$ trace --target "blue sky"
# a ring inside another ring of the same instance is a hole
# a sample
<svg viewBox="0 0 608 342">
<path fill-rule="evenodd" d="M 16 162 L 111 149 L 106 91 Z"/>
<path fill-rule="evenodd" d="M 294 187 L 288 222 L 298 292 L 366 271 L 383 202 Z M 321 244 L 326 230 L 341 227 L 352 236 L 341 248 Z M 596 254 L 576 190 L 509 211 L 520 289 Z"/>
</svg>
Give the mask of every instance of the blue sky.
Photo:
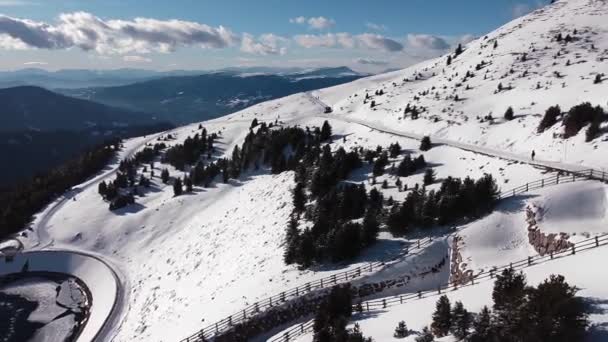
<svg viewBox="0 0 608 342">
<path fill-rule="evenodd" d="M 1 70 L 36 66 L 50 69 L 73 68 L 111 68 L 132 67 L 154 69 L 211 69 L 237 65 L 316 66 L 347 65 L 360 70 L 371 71 L 409 65 L 422 59 L 440 55 L 460 42 L 466 42 L 542 5 L 538 0 L 467 0 L 463 1 L 403 0 L 324 0 L 224 0 L 220 1 L 202 0 L 143 1 L 139 0 L 0 0 L 0 42 Z"/>
</svg>

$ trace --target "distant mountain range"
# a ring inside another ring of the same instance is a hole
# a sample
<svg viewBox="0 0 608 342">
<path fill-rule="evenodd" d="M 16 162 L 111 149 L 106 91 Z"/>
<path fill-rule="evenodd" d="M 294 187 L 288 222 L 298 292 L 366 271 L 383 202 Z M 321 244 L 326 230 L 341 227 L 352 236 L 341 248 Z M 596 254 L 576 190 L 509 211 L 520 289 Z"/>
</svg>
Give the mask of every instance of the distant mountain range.
<svg viewBox="0 0 608 342">
<path fill-rule="evenodd" d="M 171 128 L 170 124 L 160 122 L 148 114 L 115 108 L 80 99 L 76 99 L 55 93 L 39 87 L 26 86 L 4 89 L 0 89 L 0 163 L 0 187 L 10 185 L 57 165 L 88 147 L 111 138 L 137 136 Z"/>
<path fill-rule="evenodd" d="M 157 119 L 178 124 L 183 124 L 210 119 L 234 112 L 258 103 L 290 95 L 296 93 L 329 87 L 353 81 L 365 76 L 345 67 L 309 70 L 289 69 L 279 73 L 275 69 L 259 68 L 232 69 L 192 76 L 177 76 L 163 77 L 115 87 L 95 87 L 79 89 L 68 89 L 58 90 L 63 94 L 126 109 L 143 111 L 155 114 Z"/>
<path fill-rule="evenodd" d="M 312 69 L 296 68 L 255 67 L 233 67 L 213 71 L 195 70 L 182 70 L 160 71 L 127 68 L 108 70 L 69 69 L 52 71 L 36 68 L 29 68 L 12 71 L 0 71 L 0 88 L 5 88 L 29 85 L 43 87 L 49 89 L 70 89 L 96 87 L 109 87 L 125 85 L 164 77 L 183 76 L 191 76 L 218 73 L 237 74 L 266 74 L 283 75 L 314 72 L 328 72 L 327 76 L 335 76 L 334 71 L 339 72 L 339 68 Z M 349 69 L 347 73 L 358 74 Z"/>
</svg>

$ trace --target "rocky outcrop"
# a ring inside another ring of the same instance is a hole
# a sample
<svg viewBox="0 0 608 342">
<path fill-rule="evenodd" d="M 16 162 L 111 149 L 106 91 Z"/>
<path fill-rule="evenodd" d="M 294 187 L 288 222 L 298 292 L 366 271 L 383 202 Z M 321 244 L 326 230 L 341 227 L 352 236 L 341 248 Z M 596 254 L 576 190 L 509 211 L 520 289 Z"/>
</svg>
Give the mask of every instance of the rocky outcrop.
<svg viewBox="0 0 608 342">
<path fill-rule="evenodd" d="M 468 264 L 464 262 L 462 256 L 460 252 L 460 246 L 464 243 L 462 237 L 455 235 L 452 241 L 451 257 L 450 278 L 452 284 L 457 285 L 462 285 L 470 282 L 474 277 L 473 270 L 467 270 Z"/>
<path fill-rule="evenodd" d="M 568 241 L 569 235 L 565 233 L 561 233 L 557 234 L 553 233 L 549 234 L 543 234 L 538 226 L 538 220 L 537 218 L 542 216 L 542 207 L 528 206 L 526 209 L 526 218 L 529 242 L 537 252 L 542 256 L 555 253 L 572 248 L 573 244 Z"/>
</svg>

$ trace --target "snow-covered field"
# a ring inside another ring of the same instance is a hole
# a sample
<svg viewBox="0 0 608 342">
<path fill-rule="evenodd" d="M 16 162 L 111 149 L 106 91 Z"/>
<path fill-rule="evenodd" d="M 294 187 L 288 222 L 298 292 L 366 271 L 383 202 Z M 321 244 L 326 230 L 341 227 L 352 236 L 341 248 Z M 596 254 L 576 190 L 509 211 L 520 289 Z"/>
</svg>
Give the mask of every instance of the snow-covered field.
<svg viewBox="0 0 608 342">
<path fill-rule="evenodd" d="M 464 52 L 447 67 L 445 57 L 402 70 L 315 92 L 299 94 L 263 103 L 219 119 L 202 123 L 210 133 L 220 132 L 216 158 L 230 155 L 234 146 L 242 144 L 253 119 L 285 125 L 320 126 L 326 118 L 333 127 L 333 146 L 376 148 L 398 142 L 404 150 L 415 156 L 422 153 L 441 179 L 449 176 L 477 178 L 490 172 L 503 190 L 549 176 L 545 165 L 569 170 L 593 167 L 601 170 L 608 166 L 606 135 L 586 144 L 584 129 L 576 136 L 566 140 L 553 137 L 562 131 L 561 122 L 542 134 L 535 133 L 541 116 L 549 106 L 558 104 L 565 110 L 584 101 L 605 106 L 608 83 L 592 84 L 596 72 L 608 73 L 608 2 L 595 0 L 563 0 L 517 20 L 467 45 Z M 121 321 L 108 337 L 114 341 L 176 341 L 256 301 L 295 286 L 401 252 L 390 235 L 383 234 L 379 243 L 354 262 L 305 271 L 283 264 L 284 231 L 292 209 L 293 174 L 270 175 L 268 170 L 251 171 L 227 184 L 215 183 L 210 189 L 195 188 L 194 193 L 174 198 L 172 188 L 154 177 L 151 189 L 136 200 L 136 204 L 112 213 L 96 191 L 100 181 L 113 179 L 118 160 L 97 176 L 70 191 L 38 215 L 24 243 L 27 248 L 52 247 L 93 253 L 108 261 L 122 277 L 126 303 L 116 319 Z M 475 270 L 530 253 L 525 227 L 525 203 L 542 200 L 538 196 L 502 203 L 498 210 L 482 220 L 463 226 L 458 233 L 465 237 L 462 252 Z M 606 191 L 594 183 L 545 189 L 544 214 L 538 225 L 545 232 L 593 233 L 604 232 Z M 393 318 L 410 312 L 413 329 L 428 323 L 435 299 L 409 304 L 362 321 L 363 331 L 381 341 L 393 332 Z M 583 295 L 602 297 L 601 276 L 589 270 L 564 269 L 576 285 L 587 286 Z M 601 250 L 528 270 L 532 284 L 541 280 L 562 263 L 569 265 Z M 472 308 L 488 301 L 491 283 L 452 294 L 473 297 L 464 303 Z M 128 140 L 119 158 L 129 157 L 159 135 Z M 394 177 L 384 176 L 377 179 L 379 185 L 387 177 L 389 188 L 381 191 L 399 201 L 406 193 L 396 190 Z M 175 145 L 197 131 L 198 123 L 173 130 Z M 418 136 L 429 133 L 438 144 L 428 152 L 419 152 Z M 565 45 L 552 40 L 559 29 L 564 35 L 576 28 L 578 41 Z M 412 272 L 426 264 L 422 255 L 417 261 L 394 265 L 394 271 Z M 417 121 L 402 115 L 407 104 L 426 108 Z M 370 183 L 368 166 L 354 173 L 348 181 Z M 422 183 L 422 173 L 401 179 L 409 188 Z M 509 105 L 514 107 L 516 118 L 506 123 L 501 116 Z M 155 172 L 166 167 L 174 177 L 183 173 L 157 161 Z M 447 239 L 433 246 L 444 253 L 450 249 Z M 376 104 L 375 109 L 362 102 L 368 92 Z M 492 123 L 476 119 L 491 113 L 495 119 Z M 332 106 L 334 113 L 323 115 L 324 104 Z M 476 75 L 463 83 L 462 79 L 468 70 Z M 494 93 L 499 83 L 512 89 Z M 533 166 L 530 157 L 532 149 L 538 154 Z M 583 208 L 570 206 L 572 202 L 589 204 Z M 475 68 L 482 60 L 489 63 L 479 70 Z M 384 277 L 381 272 L 368 279 Z M 411 284 L 420 288 L 431 284 Z M 382 88 L 384 95 L 373 95 Z M 402 155 L 390 162 L 399 163 Z M 585 231 L 577 230 L 583 222 Z"/>
</svg>

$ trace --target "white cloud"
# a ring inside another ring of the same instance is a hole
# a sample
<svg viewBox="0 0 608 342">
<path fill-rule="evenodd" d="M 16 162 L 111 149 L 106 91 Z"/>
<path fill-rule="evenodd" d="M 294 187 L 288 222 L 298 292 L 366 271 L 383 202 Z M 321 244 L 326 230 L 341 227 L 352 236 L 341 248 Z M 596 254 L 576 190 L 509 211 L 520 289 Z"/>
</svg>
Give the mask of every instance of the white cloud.
<svg viewBox="0 0 608 342">
<path fill-rule="evenodd" d="M 339 44 L 337 37 L 335 34 L 316 35 L 312 35 L 298 35 L 294 37 L 295 42 L 299 45 L 306 48 L 318 48 L 316 47 L 333 48 L 344 47 Z"/>
<path fill-rule="evenodd" d="M 328 48 L 345 48 L 349 49 L 358 48 L 366 48 L 374 50 L 380 50 L 390 52 L 395 52 L 403 50 L 403 45 L 395 40 L 376 34 L 367 33 L 354 36 L 348 33 L 327 33 L 329 34 L 317 35 L 299 35 L 294 37 L 295 42 L 299 45 L 306 48 L 315 48 L 319 47 Z"/>
<path fill-rule="evenodd" d="M 234 45 L 240 41 L 239 37 L 223 26 L 213 27 L 195 22 L 176 20 L 160 20 L 145 18 L 136 18 L 130 21 L 124 20 L 103 20 L 89 13 L 83 12 L 60 14 L 56 23 L 52 24 L 0 15 L 0 35 L 7 36 L 12 40 L 2 40 L 3 48 L 18 48 L 24 45 L 31 48 L 52 49 L 64 49 L 76 47 L 86 51 L 95 51 L 100 54 L 113 54 L 163 52 L 170 52 L 180 47 L 197 46 L 204 48 L 222 48 Z"/>
<path fill-rule="evenodd" d="M 358 40 L 366 47 L 372 49 L 377 49 L 386 51 L 391 52 L 395 52 L 403 50 L 404 46 L 400 43 L 396 41 L 378 34 L 374 34 L 366 33 L 357 36 Z"/>
<path fill-rule="evenodd" d="M 318 16 L 320 17 L 313 17 L 308 19 L 308 23 L 311 29 L 323 30 L 328 29 L 334 26 L 335 25 L 335 21 L 333 19 L 329 19 L 322 16 Z"/>
<path fill-rule="evenodd" d="M 149 63 L 153 61 L 149 58 L 137 55 L 126 55 L 128 56 L 123 56 L 123 61 L 133 63 Z"/>
<path fill-rule="evenodd" d="M 23 65 L 30 66 L 36 65 L 40 66 L 47 65 L 49 64 L 47 62 L 37 61 L 32 61 L 28 62 L 24 62 Z"/>
<path fill-rule="evenodd" d="M 245 33 L 242 38 L 241 45 L 241 51 L 252 54 L 261 55 L 284 55 L 286 52 L 286 48 L 281 46 L 287 42 L 288 42 L 288 39 L 274 34 L 265 34 L 260 36 L 257 40 L 251 34 Z"/>
<path fill-rule="evenodd" d="M 408 34 L 407 39 L 408 45 L 413 48 L 417 49 L 438 50 L 445 50 L 451 47 L 450 45 L 444 38 L 437 36 L 425 34 Z"/>
<path fill-rule="evenodd" d="M 372 59 L 366 58 L 359 58 L 355 60 L 355 63 L 364 65 L 383 66 L 390 64 L 386 61 Z"/>
<path fill-rule="evenodd" d="M 312 17 L 308 18 L 303 16 L 293 18 L 289 19 L 289 22 L 293 24 L 299 24 L 301 25 L 308 24 L 310 29 L 321 30 L 325 30 L 330 28 L 335 25 L 335 20 L 321 16 L 317 17 Z"/>
<path fill-rule="evenodd" d="M 388 29 L 388 27 L 384 25 L 372 23 L 373 22 L 367 22 L 365 25 L 367 28 L 376 31 L 387 31 Z"/>
<path fill-rule="evenodd" d="M 289 19 L 289 22 L 295 24 L 305 24 L 308 18 L 301 16 L 298 17 Z"/>
</svg>

